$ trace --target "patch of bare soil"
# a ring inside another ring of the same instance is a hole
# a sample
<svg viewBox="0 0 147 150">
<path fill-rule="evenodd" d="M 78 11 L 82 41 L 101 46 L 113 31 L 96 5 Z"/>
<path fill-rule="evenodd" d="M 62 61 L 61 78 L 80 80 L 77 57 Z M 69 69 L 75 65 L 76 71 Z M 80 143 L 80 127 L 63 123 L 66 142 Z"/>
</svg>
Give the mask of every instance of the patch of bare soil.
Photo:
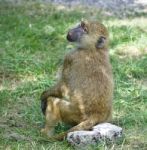
<svg viewBox="0 0 147 150">
<path fill-rule="evenodd" d="M 108 13 L 105 14 L 114 15 L 121 18 L 127 17 L 129 15 L 135 15 L 137 13 L 141 13 L 139 14 L 146 13 L 147 13 L 147 2 L 144 0 L 106 0 L 108 1 L 100 0 L 65 0 L 36 0 L 35 2 L 39 2 L 43 4 L 50 3 L 52 3 L 56 5 L 65 6 L 67 8 L 82 6 L 83 6 L 100 9 L 101 10 L 103 10 Z M 9 4 L 20 5 L 25 3 L 29 1 L 25 0 L 4 0 Z M 35 1 L 31 0 L 28 2 L 30 3 Z"/>
<path fill-rule="evenodd" d="M 6 133 L 4 136 L 4 138 L 11 140 L 20 141 L 31 141 L 31 138 L 25 136 L 14 132 L 9 132 L 11 133 Z"/>
<path fill-rule="evenodd" d="M 146 53 L 147 55 L 147 48 L 141 50 L 135 46 L 122 46 L 121 49 L 120 47 L 116 53 L 122 56 L 127 57 L 140 57 L 145 55 Z"/>
<path fill-rule="evenodd" d="M 26 130 L 30 128 L 29 123 L 28 124 L 26 120 L 24 120 L 23 115 L 22 108 L 26 102 L 25 101 L 23 102 L 19 102 L 18 100 L 18 102 L 14 104 L 15 103 L 11 103 L 7 105 L 6 110 L 2 117 L 0 119 L 0 125 L 1 131 L 0 136 L 5 139 L 5 138 L 9 140 L 21 141 L 22 140 L 30 141 L 32 139 L 25 136 L 18 133 L 17 134 L 17 130 L 21 130 L 22 129 Z"/>
<path fill-rule="evenodd" d="M 5 118 L 7 117 L 2 117 L 0 120 L 0 128 L 2 129 L 2 133 L 1 134 L 2 138 L 10 140 L 20 141 L 23 140 L 28 140 L 26 141 L 30 140 L 30 138 L 23 136 L 25 135 L 21 135 L 18 133 L 16 133 L 16 127 L 17 129 L 20 128 L 18 129 L 23 128 L 27 128 L 27 126 L 25 122 L 21 119 L 15 116 L 13 118 L 9 117 Z"/>
</svg>

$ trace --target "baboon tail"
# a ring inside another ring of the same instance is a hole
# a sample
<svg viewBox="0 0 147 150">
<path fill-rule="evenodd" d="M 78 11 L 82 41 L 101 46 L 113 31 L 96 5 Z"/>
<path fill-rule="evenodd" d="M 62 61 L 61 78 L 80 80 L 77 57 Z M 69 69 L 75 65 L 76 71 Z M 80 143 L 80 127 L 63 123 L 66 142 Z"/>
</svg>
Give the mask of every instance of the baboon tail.
<svg viewBox="0 0 147 150">
<path fill-rule="evenodd" d="M 47 106 L 47 99 L 41 99 L 41 109 L 43 114 L 45 115 L 46 110 Z"/>
</svg>

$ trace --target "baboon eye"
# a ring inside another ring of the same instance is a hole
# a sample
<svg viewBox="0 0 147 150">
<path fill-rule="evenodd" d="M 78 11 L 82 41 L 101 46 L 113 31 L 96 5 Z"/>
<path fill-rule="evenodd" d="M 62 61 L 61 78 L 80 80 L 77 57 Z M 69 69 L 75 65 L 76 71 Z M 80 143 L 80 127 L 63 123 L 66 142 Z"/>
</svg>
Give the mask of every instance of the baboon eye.
<svg viewBox="0 0 147 150">
<path fill-rule="evenodd" d="M 88 33 L 88 30 L 84 21 L 82 21 L 80 25 L 85 32 Z"/>
</svg>

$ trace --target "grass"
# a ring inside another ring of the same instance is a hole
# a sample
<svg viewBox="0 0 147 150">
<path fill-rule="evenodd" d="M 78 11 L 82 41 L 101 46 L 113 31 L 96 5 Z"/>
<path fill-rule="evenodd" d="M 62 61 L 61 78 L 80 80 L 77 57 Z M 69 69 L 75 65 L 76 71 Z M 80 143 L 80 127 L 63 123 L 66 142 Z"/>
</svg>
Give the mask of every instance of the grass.
<svg viewBox="0 0 147 150">
<path fill-rule="evenodd" d="M 74 9 L 68 10 L 59 8 L 51 5 L 47 5 L 36 3 L 28 5 L 18 6 L 12 6 L 2 3 L 0 6 L 0 62 L 0 142 L 0 149 L 35 149 L 42 150 L 46 149 L 69 150 L 73 149 L 66 141 L 60 142 L 45 142 L 43 137 L 40 134 L 40 129 L 44 122 L 44 119 L 40 109 L 40 103 L 39 98 L 42 91 L 48 87 L 53 85 L 56 80 L 55 75 L 62 62 L 65 53 L 67 53 L 73 46 L 66 42 L 66 32 L 68 28 L 77 22 L 82 18 L 88 18 L 91 16 L 92 10 L 86 10 Z M 105 142 L 91 149 L 103 150 L 104 149 L 145 150 L 147 146 L 147 109 L 147 41 L 147 20 L 144 16 L 136 17 L 131 17 L 128 19 L 118 19 L 114 17 L 107 17 L 102 15 L 97 11 L 94 17 L 98 20 L 103 21 L 109 30 L 111 43 L 110 44 L 110 53 L 115 82 L 114 102 L 114 123 L 122 127 L 124 130 L 125 137 L 122 141 L 108 145 Z M 57 132 L 64 130 L 64 125 L 59 125 L 57 128 Z"/>
</svg>

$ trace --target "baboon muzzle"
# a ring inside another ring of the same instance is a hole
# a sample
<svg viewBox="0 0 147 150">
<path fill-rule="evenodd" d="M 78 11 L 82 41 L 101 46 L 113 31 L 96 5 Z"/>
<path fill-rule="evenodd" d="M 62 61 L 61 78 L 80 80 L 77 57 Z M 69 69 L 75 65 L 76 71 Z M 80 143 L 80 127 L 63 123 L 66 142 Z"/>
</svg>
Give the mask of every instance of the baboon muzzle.
<svg viewBox="0 0 147 150">
<path fill-rule="evenodd" d="M 81 37 L 85 32 L 81 26 L 79 26 L 70 30 L 69 31 L 67 35 L 67 40 L 71 42 L 78 42 L 79 41 Z"/>
</svg>

